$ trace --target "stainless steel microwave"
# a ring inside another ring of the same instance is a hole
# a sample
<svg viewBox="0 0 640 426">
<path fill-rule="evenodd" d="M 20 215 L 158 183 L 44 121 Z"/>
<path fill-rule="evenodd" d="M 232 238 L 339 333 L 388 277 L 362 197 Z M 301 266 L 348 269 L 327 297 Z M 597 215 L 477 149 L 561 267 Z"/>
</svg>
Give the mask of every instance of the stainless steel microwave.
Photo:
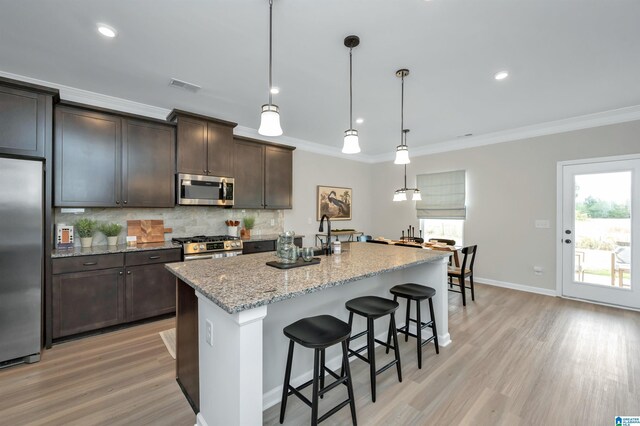
<svg viewBox="0 0 640 426">
<path fill-rule="evenodd" d="M 180 205 L 201 205 L 224 206 L 233 206 L 234 202 L 234 178 L 186 174 L 178 174 L 176 187 L 177 191 L 177 203 Z"/>
</svg>

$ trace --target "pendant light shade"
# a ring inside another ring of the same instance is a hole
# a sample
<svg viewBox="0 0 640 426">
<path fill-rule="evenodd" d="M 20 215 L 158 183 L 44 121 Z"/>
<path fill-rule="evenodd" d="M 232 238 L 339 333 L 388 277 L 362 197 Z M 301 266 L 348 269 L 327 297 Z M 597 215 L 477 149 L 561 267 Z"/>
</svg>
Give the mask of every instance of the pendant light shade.
<svg viewBox="0 0 640 426">
<path fill-rule="evenodd" d="M 262 106 L 261 121 L 260 126 L 258 131 L 260 135 L 269 136 L 279 136 L 283 134 L 283 132 L 280 123 L 280 118 L 279 109 L 276 105 L 270 104 L 266 104 Z"/>
<path fill-rule="evenodd" d="M 272 91 L 273 87 L 272 82 L 272 18 L 273 0 L 269 0 L 269 93 L 269 103 L 262 106 L 261 119 L 260 126 L 258 130 L 258 133 L 265 136 L 279 136 L 283 134 L 280 122 L 279 106 L 272 104 Z"/>
<path fill-rule="evenodd" d="M 346 154 L 353 154 L 361 152 L 358 137 L 358 131 L 353 129 L 345 130 L 343 149 L 342 147 L 342 152 Z"/>
<path fill-rule="evenodd" d="M 420 201 L 422 200 L 421 193 L 418 189 L 414 189 L 414 191 L 412 199 L 414 201 Z"/>
<path fill-rule="evenodd" d="M 406 201 L 406 191 L 403 189 L 399 189 L 401 190 L 396 190 L 394 194 L 393 201 Z"/>
<path fill-rule="evenodd" d="M 406 145 L 400 145 L 398 146 L 397 147 L 396 154 L 394 162 L 394 164 L 406 164 L 410 163 L 408 148 Z"/>
<path fill-rule="evenodd" d="M 351 35 L 344 38 L 344 45 L 349 48 L 349 88 L 350 86 L 349 98 L 350 120 L 349 129 L 345 131 L 342 152 L 346 154 L 355 154 L 361 151 L 359 144 L 358 131 L 353 129 L 352 108 L 353 104 L 352 100 L 353 96 L 352 71 L 352 49 L 358 46 L 360 42 L 359 36 Z"/>
</svg>

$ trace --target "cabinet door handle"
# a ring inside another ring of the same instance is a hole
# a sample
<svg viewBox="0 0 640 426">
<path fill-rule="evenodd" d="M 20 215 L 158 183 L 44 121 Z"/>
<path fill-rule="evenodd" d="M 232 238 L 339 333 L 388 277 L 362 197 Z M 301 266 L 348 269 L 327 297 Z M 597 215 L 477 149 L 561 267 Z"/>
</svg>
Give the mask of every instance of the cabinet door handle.
<svg viewBox="0 0 640 426">
<path fill-rule="evenodd" d="M 122 270 L 121 272 L 120 270 L 119 275 L 122 276 L 123 274 Z"/>
<path fill-rule="evenodd" d="M 127 275 L 131 275 L 131 271 L 127 271 Z"/>
<path fill-rule="evenodd" d="M 97 265 L 98 262 L 87 262 L 83 263 L 83 266 L 92 266 Z"/>
<path fill-rule="evenodd" d="M 124 203 L 125 204 L 127 204 L 129 202 L 125 200 Z"/>
<path fill-rule="evenodd" d="M 120 201 L 116 200 L 115 203 L 119 205 L 120 203 Z"/>
<path fill-rule="evenodd" d="M 154 255 L 156 256 L 149 256 L 149 259 L 153 260 L 158 259 L 161 257 L 158 255 Z"/>
</svg>

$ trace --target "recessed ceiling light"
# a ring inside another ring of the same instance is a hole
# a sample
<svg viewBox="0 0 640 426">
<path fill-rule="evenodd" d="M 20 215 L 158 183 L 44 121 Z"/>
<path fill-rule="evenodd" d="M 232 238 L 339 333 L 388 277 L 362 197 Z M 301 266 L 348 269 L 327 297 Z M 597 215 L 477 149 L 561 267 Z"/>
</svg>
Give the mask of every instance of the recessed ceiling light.
<svg viewBox="0 0 640 426">
<path fill-rule="evenodd" d="M 113 38 L 117 36 L 117 31 L 112 27 L 108 25 L 104 24 L 98 24 L 97 27 L 98 32 L 102 35 L 109 38 Z"/>
<path fill-rule="evenodd" d="M 272 94 L 279 94 L 280 90 L 279 88 L 274 86 L 275 87 L 272 87 L 270 91 L 271 91 Z"/>
<path fill-rule="evenodd" d="M 506 71 L 498 71 L 494 76 L 495 79 L 498 80 L 502 80 L 506 79 L 509 75 L 510 74 Z"/>
<path fill-rule="evenodd" d="M 357 124 L 362 124 L 364 121 L 364 119 L 362 118 L 357 118 L 356 121 Z"/>
</svg>

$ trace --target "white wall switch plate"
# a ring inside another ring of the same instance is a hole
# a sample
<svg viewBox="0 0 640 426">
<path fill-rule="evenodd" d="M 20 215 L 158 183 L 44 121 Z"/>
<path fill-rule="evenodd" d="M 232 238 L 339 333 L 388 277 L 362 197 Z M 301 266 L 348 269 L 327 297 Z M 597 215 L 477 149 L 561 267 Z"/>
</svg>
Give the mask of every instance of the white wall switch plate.
<svg viewBox="0 0 640 426">
<path fill-rule="evenodd" d="M 210 320 L 206 320 L 206 325 L 205 338 L 206 342 L 209 346 L 213 346 L 212 341 L 213 341 L 213 337 L 212 324 Z"/>
</svg>

